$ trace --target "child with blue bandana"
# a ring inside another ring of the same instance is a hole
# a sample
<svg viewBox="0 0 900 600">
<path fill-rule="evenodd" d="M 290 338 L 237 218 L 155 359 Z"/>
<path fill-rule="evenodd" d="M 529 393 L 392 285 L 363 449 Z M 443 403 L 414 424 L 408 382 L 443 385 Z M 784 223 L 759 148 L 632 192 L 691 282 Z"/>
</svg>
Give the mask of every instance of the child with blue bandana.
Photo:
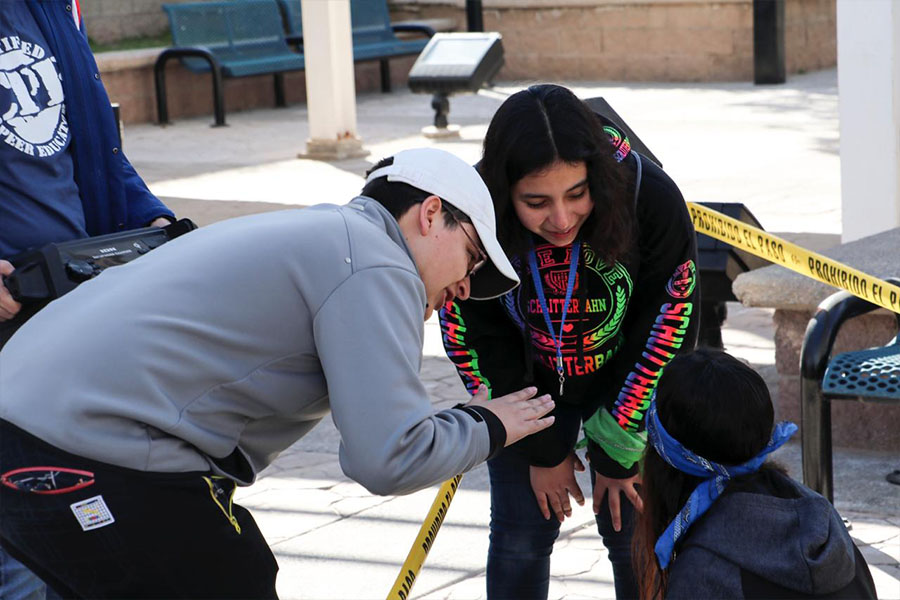
<svg viewBox="0 0 900 600">
<path fill-rule="evenodd" d="M 785 422 L 774 424 L 774 409 L 765 382 L 753 369 L 722 351 L 703 349 L 677 357 L 667 366 L 645 420 L 649 441 L 643 463 L 643 510 L 636 528 L 635 544 L 642 599 L 709 598 L 875 598 L 875 588 L 867 566 L 835 509 L 821 496 L 789 478 L 781 467 L 764 460 L 798 430 L 796 424 Z"/>
</svg>

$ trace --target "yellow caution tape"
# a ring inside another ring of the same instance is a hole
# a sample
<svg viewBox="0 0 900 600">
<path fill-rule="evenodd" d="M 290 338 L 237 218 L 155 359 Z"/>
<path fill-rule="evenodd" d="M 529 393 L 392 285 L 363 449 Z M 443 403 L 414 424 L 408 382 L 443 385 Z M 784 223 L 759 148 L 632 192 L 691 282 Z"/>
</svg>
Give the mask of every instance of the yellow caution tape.
<svg viewBox="0 0 900 600">
<path fill-rule="evenodd" d="M 900 287 L 894 285 L 772 235 L 758 228 L 698 204 L 686 202 L 695 230 L 759 257 L 821 282 L 844 290 L 867 301 L 896 313 L 900 313 Z"/>
<path fill-rule="evenodd" d="M 439 490 L 426 518 L 423 523 L 389 594 L 386 600 L 408 600 L 412 587 L 442 524 L 462 477 L 461 473 L 449 481 L 444 482 Z"/>
</svg>

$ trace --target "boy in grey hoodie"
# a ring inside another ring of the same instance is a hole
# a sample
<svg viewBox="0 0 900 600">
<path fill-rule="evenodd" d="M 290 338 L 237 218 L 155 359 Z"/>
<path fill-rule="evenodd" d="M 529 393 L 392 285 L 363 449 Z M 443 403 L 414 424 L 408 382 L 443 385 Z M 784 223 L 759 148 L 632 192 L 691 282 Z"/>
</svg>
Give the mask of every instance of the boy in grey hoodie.
<svg viewBox="0 0 900 600">
<path fill-rule="evenodd" d="M 483 390 L 468 404 L 434 414 L 419 376 L 425 320 L 436 307 L 457 297 L 496 297 L 519 282 L 496 239 L 492 201 L 476 170 L 452 155 L 431 148 L 400 152 L 371 171 L 362 195 L 344 206 L 326 205 L 234 219 L 190 233 L 125 266 L 111 269 L 46 307 L 10 340 L 0 357 L 0 543 L 62 594 L 89 597 L 274 597 L 277 564 L 248 512 L 231 502 L 235 485 L 249 485 L 264 467 L 330 412 L 341 434 L 340 463 L 346 474 L 377 494 L 407 494 L 469 470 L 505 446 L 552 423 L 550 399 L 530 388 L 489 402 Z"/>
</svg>

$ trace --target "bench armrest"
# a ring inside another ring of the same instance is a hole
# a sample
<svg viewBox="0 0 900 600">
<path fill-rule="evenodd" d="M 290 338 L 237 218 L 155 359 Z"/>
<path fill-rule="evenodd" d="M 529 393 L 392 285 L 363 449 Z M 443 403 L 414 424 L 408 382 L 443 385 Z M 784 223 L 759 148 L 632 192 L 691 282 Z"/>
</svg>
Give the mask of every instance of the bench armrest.
<svg viewBox="0 0 900 600">
<path fill-rule="evenodd" d="M 171 47 L 162 51 L 158 57 L 155 64 L 154 69 L 158 70 L 162 68 L 167 60 L 174 58 L 194 57 L 204 59 L 209 62 L 210 66 L 213 71 L 220 71 L 220 65 L 218 60 L 214 54 L 207 48 L 202 46 L 184 47 Z"/>
<path fill-rule="evenodd" d="M 800 355 L 800 372 L 802 377 L 811 380 L 822 380 L 836 337 L 842 325 L 848 320 L 875 310 L 880 307 L 845 291 L 838 291 L 822 301 L 818 306 L 806 329 Z M 885 280 L 896 285 L 900 283 L 900 279 L 888 278 Z M 900 325 L 900 313 L 897 318 Z"/>
<path fill-rule="evenodd" d="M 391 27 L 394 32 L 416 32 L 421 33 L 428 37 L 432 37 L 436 32 L 431 26 L 419 23 L 404 23 L 402 24 L 392 24 Z"/>
</svg>

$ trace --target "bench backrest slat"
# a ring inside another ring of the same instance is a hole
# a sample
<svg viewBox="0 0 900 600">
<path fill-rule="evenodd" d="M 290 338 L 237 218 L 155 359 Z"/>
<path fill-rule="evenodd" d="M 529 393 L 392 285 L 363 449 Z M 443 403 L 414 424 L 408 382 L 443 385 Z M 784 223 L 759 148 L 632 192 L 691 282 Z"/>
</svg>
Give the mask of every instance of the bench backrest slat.
<svg viewBox="0 0 900 600">
<path fill-rule="evenodd" d="M 245 48 L 261 47 L 270 47 L 287 50 L 280 10 L 275 0 L 234 0 L 227 2 L 198 2 L 162 5 L 169 18 L 174 46 L 205 46 L 214 50 L 233 51 Z"/>
<path fill-rule="evenodd" d="M 387 0 L 350 0 L 352 36 L 354 45 L 383 42 L 393 42 L 397 39 L 392 30 Z M 285 19 L 290 35 L 302 35 L 302 23 L 301 0 L 278 0 L 285 15 Z"/>
<path fill-rule="evenodd" d="M 286 47 L 283 23 L 278 5 L 274 0 L 239 0 L 232 9 L 230 20 L 234 42 L 273 45 L 280 47 Z"/>
<path fill-rule="evenodd" d="M 288 34 L 297 36 L 302 35 L 302 14 L 300 0 L 278 0 L 280 7 L 284 13 L 285 21 L 288 30 Z"/>
<path fill-rule="evenodd" d="M 168 17 L 174 46 L 200 46 L 217 47 L 228 46 L 232 43 L 224 7 L 220 3 L 162 5 Z"/>
<path fill-rule="evenodd" d="M 351 14 L 353 43 L 358 44 L 384 42 L 394 42 L 396 38 L 391 27 L 390 16 L 386 0 L 351 0 Z"/>
</svg>

